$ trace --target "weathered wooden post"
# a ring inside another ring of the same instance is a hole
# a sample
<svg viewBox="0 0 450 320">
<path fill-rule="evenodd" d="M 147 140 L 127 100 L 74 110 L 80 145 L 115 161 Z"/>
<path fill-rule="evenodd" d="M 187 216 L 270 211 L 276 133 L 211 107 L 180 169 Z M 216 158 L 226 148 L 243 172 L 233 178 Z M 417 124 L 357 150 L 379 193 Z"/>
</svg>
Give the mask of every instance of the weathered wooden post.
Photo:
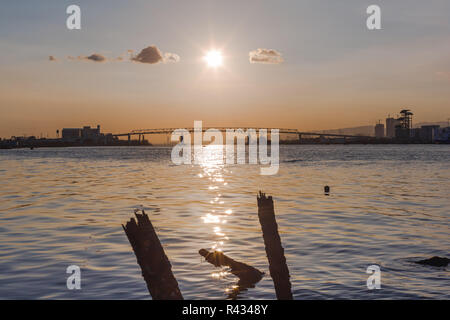
<svg viewBox="0 0 450 320">
<path fill-rule="evenodd" d="M 277 299 L 282 300 L 293 300 L 291 289 L 290 277 L 284 254 L 284 250 L 281 244 L 281 240 L 278 231 L 278 227 L 276 222 L 273 201 L 271 196 L 266 197 L 266 195 L 260 191 L 259 196 L 257 196 L 258 208 L 258 215 L 262 230 L 265 247 L 269 263 L 270 274 L 274 282 Z"/>
<path fill-rule="evenodd" d="M 141 268 L 143 277 L 147 284 L 147 287 L 151 295 L 153 300 L 182 300 L 183 298 L 178 286 L 178 284 L 172 272 L 170 262 L 167 257 L 155 231 L 146 213 L 142 209 L 142 214 L 135 213 L 137 221 L 132 217 L 126 224 L 126 226 L 122 225 L 137 258 L 137 261 Z"/>
</svg>

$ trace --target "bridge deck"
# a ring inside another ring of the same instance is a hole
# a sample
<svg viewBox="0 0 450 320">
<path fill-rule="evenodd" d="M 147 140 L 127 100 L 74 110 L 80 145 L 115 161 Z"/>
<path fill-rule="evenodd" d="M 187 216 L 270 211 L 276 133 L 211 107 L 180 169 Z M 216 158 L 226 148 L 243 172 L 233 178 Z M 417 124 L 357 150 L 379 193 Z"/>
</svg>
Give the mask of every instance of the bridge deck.
<svg viewBox="0 0 450 320">
<path fill-rule="evenodd" d="M 258 130 L 265 129 L 268 133 L 272 130 L 279 130 L 279 134 L 294 134 L 304 136 L 336 137 L 349 138 L 373 138 L 369 136 L 352 135 L 342 134 L 321 133 L 313 132 L 302 132 L 297 129 L 275 128 L 242 127 L 241 127 L 202 127 L 202 133 L 212 129 L 224 132 L 228 130 L 236 130 L 240 129 L 245 132 L 249 130 Z M 116 137 L 125 136 L 139 135 L 160 134 L 172 134 L 176 130 L 181 128 L 160 128 L 156 129 L 146 129 L 134 130 L 128 133 L 124 133 L 112 134 Z M 181 129 L 186 130 L 190 133 L 195 132 L 195 128 L 183 128 Z"/>
</svg>

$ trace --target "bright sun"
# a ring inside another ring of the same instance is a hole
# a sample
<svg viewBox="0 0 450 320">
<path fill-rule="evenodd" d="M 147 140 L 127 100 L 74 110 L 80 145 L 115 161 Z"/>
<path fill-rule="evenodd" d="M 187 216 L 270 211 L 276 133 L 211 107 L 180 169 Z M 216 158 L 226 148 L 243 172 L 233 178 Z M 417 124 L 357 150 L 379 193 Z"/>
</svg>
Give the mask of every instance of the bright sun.
<svg viewBox="0 0 450 320">
<path fill-rule="evenodd" d="M 209 67 L 211 67 L 215 68 L 221 66 L 223 62 L 223 57 L 221 52 L 216 50 L 209 50 L 204 57 L 204 59 Z"/>
</svg>

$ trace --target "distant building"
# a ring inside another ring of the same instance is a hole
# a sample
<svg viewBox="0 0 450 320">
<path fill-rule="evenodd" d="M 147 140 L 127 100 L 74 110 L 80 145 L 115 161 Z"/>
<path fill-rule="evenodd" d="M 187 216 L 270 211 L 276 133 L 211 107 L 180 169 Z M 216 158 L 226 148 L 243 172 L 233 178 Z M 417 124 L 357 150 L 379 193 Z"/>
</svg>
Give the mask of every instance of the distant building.
<svg viewBox="0 0 450 320">
<path fill-rule="evenodd" d="M 100 125 L 97 125 L 97 128 L 92 128 L 89 126 L 84 126 L 81 130 L 81 136 L 84 141 L 94 141 L 96 142 L 101 135 L 100 130 Z"/>
<path fill-rule="evenodd" d="M 90 137 L 100 135 L 100 125 L 97 125 L 97 128 L 92 128 L 89 126 L 84 126 L 82 130 L 82 136 L 87 137 L 92 136 Z"/>
<path fill-rule="evenodd" d="M 420 134 L 419 134 L 421 142 L 431 143 L 435 142 L 436 138 L 440 136 L 440 129 L 439 131 L 440 126 L 438 125 L 425 125 L 427 126 L 422 126 L 420 129 Z"/>
<path fill-rule="evenodd" d="M 139 135 L 139 140 L 131 140 L 129 135 L 128 141 L 121 140 L 116 136 L 111 133 L 101 133 L 99 124 L 96 128 L 92 128 L 89 126 L 85 126 L 81 128 L 65 128 L 61 130 L 61 138 L 54 139 L 42 138 L 38 139 L 34 136 L 29 136 L 17 137 L 13 136 L 9 139 L 5 140 L 0 139 L 0 149 L 21 148 L 48 147 L 96 146 L 126 146 L 134 145 L 132 146 L 144 145 L 146 146 L 151 145 L 145 138 L 143 134 Z"/>
<path fill-rule="evenodd" d="M 421 128 L 415 128 L 411 129 L 411 138 L 415 141 L 421 141 Z"/>
<path fill-rule="evenodd" d="M 391 118 L 386 118 L 386 137 L 389 138 L 394 138 L 395 136 L 395 128 L 399 123 L 399 121 L 397 119 L 393 118 L 389 117 Z"/>
<path fill-rule="evenodd" d="M 380 123 L 379 123 L 375 125 L 375 137 L 379 139 L 384 138 L 385 134 L 384 129 L 384 124 Z"/>
<path fill-rule="evenodd" d="M 113 137 L 109 135 L 106 136 L 100 132 L 100 124 L 96 128 L 92 128 L 89 126 L 85 126 L 82 128 L 62 128 L 62 140 L 69 142 L 92 143 L 97 144 L 103 142 L 108 142 L 113 140 Z"/>
<path fill-rule="evenodd" d="M 395 138 L 402 140 L 407 140 L 411 139 L 412 133 L 411 131 L 412 127 L 412 118 L 413 114 L 409 109 L 405 109 L 400 111 L 401 116 L 397 119 L 398 123 L 395 127 Z"/>
<path fill-rule="evenodd" d="M 446 127 L 444 128 L 440 128 L 439 127 L 437 136 L 435 138 L 435 142 L 442 143 L 450 143 L 450 127 Z"/>
<path fill-rule="evenodd" d="M 71 141 L 80 140 L 81 138 L 81 129 L 79 128 L 66 128 L 62 129 L 62 139 Z"/>
<path fill-rule="evenodd" d="M 397 125 L 395 128 L 395 137 L 396 139 L 400 139 L 402 141 L 407 140 L 411 138 L 411 130 L 401 127 L 403 126 Z"/>
</svg>

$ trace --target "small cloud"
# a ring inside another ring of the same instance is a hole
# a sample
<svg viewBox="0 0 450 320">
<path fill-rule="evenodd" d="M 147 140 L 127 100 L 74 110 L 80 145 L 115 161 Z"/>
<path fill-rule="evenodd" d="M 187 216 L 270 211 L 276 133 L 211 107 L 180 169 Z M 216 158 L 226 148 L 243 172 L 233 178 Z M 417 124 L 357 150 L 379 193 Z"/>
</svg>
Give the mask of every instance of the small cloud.
<svg viewBox="0 0 450 320">
<path fill-rule="evenodd" d="M 176 54 L 172 53 L 165 53 L 164 56 L 164 62 L 169 63 L 176 63 L 180 61 L 180 56 Z"/>
<path fill-rule="evenodd" d="M 100 54 L 94 53 L 89 56 L 81 58 L 84 60 L 89 60 L 95 62 L 105 62 L 107 60 L 106 57 Z"/>
<path fill-rule="evenodd" d="M 133 56 L 133 50 L 127 50 L 131 55 L 131 60 L 135 62 L 145 63 L 150 64 L 156 64 L 161 62 L 166 63 L 175 63 L 180 61 L 179 55 L 172 53 L 162 53 L 159 48 L 154 45 L 145 48 L 140 51 L 137 55 Z"/>
<path fill-rule="evenodd" d="M 85 61 L 102 62 L 106 62 L 108 59 L 106 57 L 102 55 L 97 53 L 94 53 L 88 56 L 80 56 L 76 57 L 72 56 L 67 56 L 67 59 L 71 61 Z"/>
<path fill-rule="evenodd" d="M 51 55 L 48 57 L 49 61 L 53 61 L 51 62 L 57 61 L 56 57 L 55 57 L 52 55 Z"/>
<path fill-rule="evenodd" d="M 249 54 L 249 59 L 250 63 L 254 63 L 273 64 L 279 64 L 283 62 L 284 61 L 281 55 L 281 53 L 273 49 L 265 49 L 259 48 L 256 50 L 250 51 Z"/>
</svg>

